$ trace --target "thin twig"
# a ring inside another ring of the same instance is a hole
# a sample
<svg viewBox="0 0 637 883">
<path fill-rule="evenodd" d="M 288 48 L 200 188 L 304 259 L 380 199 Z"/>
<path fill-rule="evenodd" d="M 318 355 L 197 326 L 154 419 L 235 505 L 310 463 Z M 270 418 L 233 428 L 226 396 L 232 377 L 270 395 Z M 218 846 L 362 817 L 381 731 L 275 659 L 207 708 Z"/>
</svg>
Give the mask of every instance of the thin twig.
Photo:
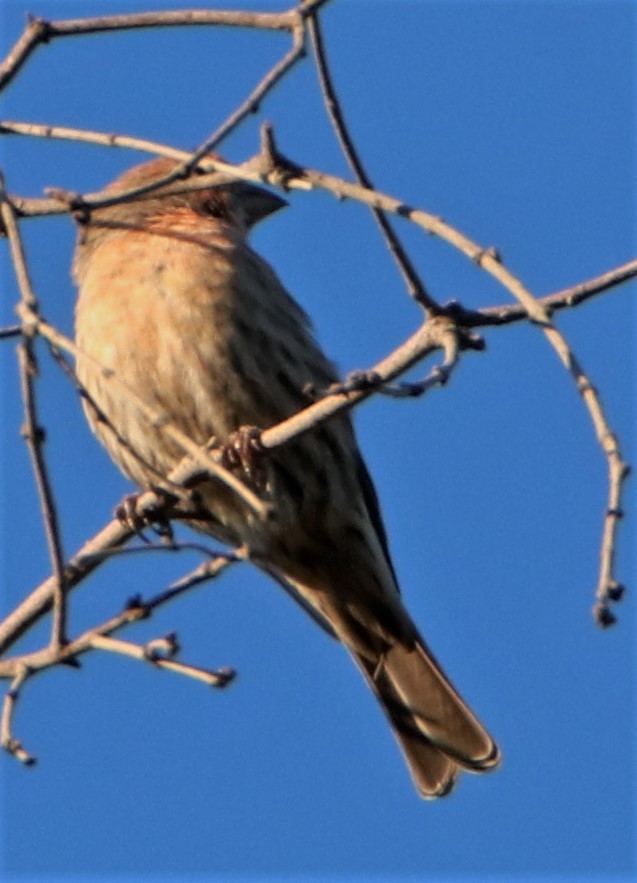
<svg viewBox="0 0 637 883">
<path fill-rule="evenodd" d="M 377 377 L 380 386 L 391 382 L 418 362 L 439 348 L 445 349 L 448 345 L 448 335 L 458 335 L 459 331 L 451 320 L 441 316 L 426 321 L 419 330 L 366 373 Z M 351 409 L 374 394 L 375 390 L 371 385 L 367 387 L 336 392 L 315 402 L 286 420 L 264 431 L 260 437 L 260 442 L 265 449 L 273 449 L 285 443 L 292 437 L 297 438 L 341 411 Z"/>
<path fill-rule="evenodd" d="M 30 675 L 64 662 L 75 662 L 77 658 L 93 648 L 95 636 L 107 637 L 123 627 L 147 619 L 155 609 L 173 600 L 180 595 L 208 581 L 216 578 L 235 562 L 243 559 L 240 553 L 237 555 L 225 554 L 214 557 L 146 602 L 139 598 L 134 599 L 119 613 L 97 626 L 92 627 L 57 650 L 51 647 L 10 658 L 0 661 L 0 678 L 13 678 L 25 669 Z"/>
<path fill-rule="evenodd" d="M 324 45 L 318 13 L 316 10 L 308 19 L 308 27 L 315 57 L 317 71 L 326 109 L 344 154 L 358 181 L 364 187 L 373 189 L 373 185 L 363 165 L 347 126 L 330 72 Z M 442 311 L 440 305 L 431 297 L 402 244 L 391 223 L 381 209 L 372 206 L 372 211 L 389 248 L 406 283 L 410 296 L 424 308 L 430 316 L 439 315 Z"/>
<path fill-rule="evenodd" d="M 236 550 L 236 553 L 226 553 L 218 554 L 204 562 L 188 574 L 174 582 L 171 586 L 148 601 L 144 606 L 150 611 L 171 601 L 201 584 L 215 578 L 233 564 L 247 559 L 243 550 Z"/>
<path fill-rule="evenodd" d="M 146 647 L 129 642 L 99 635 L 95 635 L 91 641 L 91 648 L 122 654 L 141 661 L 149 662 L 155 667 L 167 670 L 202 681 L 207 685 L 219 688 L 227 686 L 235 677 L 234 670 L 227 668 L 212 670 L 178 662 L 173 659 L 150 655 Z"/>
<path fill-rule="evenodd" d="M 263 98 L 304 55 L 304 33 L 303 20 L 299 19 L 298 26 L 292 30 L 293 44 L 289 51 L 269 70 L 245 100 L 203 143 L 194 153 L 191 159 L 184 164 L 184 168 L 191 168 L 238 126 L 238 124 L 250 114 L 256 113 Z"/>
<path fill-rule="evenodd" d="M 18 135 L 59 140 L 67 140 L 92 144 L 104 147 L 119 147 L 164 156 L 180 161 L 186 160 L 191 156 L 190 152 L 173 148 L 159 142 L 132 136 L 61 126 L 19 121 L 0 120 L 0 135 Z"/>
<path fill-rule="evenodd" d="M 459 362 L 461 337 L 452 325 L 440 337 L 440 344 L 444 350 L 444 359 L 440 364 L 434 365 L 427 376 L 422 381 L 393 384 L 386 382 L 373 369 L 368 372 L 354 371 L 342 382 L 331 385 L 319 398 L 324 398 L 330 395 L 346 394 L 367 389 L 378 394 L 394 398 L 410 398 L 421 397 L 432 388 L 446 385 L 452 372 Z M 484 347 L 481 339 L 474 339 L 471 348 L 481 351 Z M 464 348 L 469 348 L 465 339 Z"/>
<path fill-rule="evenodd" d="M 553 311 L 576 306 L 601 293 L 606 292 L 620 285 L 637 277 L 637 259 L 634 259 L 591 279 L 560 290 L 546 296 L 538 298 L 539 302 L 549 313 Z M 484 308 L 474 313 L 478 321 L 474 322 L 469 316 L 469 321 L 461 323 L 468 327 L 479 326 L 484 326 L 488 324 L 502 325 L 528 318 L 526 309 L 516 304 L 504 305 Z"/>
<path fill-rule="evenodd" d="M 34 380 L 38 373 L 38 366 L 33 342 L 36 331 L 32 322 L 21 314 L 23 319 L 21 340 L 18 349 L 21 385 L 25 416 L 25 423 L 22 433 L 28 446 L 37 486 L 52 567 L 56 583 L 51 638 L 52 645 L 57 648 L 66 642 L 66 601 L 65 597 L 64 562 L 57 509 L 43 450 L 45 431 L 39 424 Z M 8 237 L 21 298 L 20 306 L 26 315 L 38 317 L 39 313 L 37 300 L 30 279 L 22 241 L 11 204 L 4 191 L 4 181 L 0 175 L 0 214 Z"/>
<path fill-rule="evenodd" d="M 108 31 L 163 27 L 188 26 L 226 26 L 279 31 L 293 31 L 303 13 L 296 6 L 287 11 L 280 13 L 266 13 L 212 10 L 190 10 L 137 13 L 52 21 L 36 18 L 30 19 L 23 33 L 0 65 L 0 91 L 9 84 L 39 45 L 49 43 L 56 38 L 93 34 Z"/>
<path fill-rule="evenodd" d="M 20 741 L 13 736 L 13 717 L 16 705 L 20 695 L 20 690 L 29 673 L 28 668 L 23 664 L 18 667 L 9 689 L 4 698 L 0 720 L 0 745 L 25 765 L 32 765 L 36 762 L 36 758 L 28 753 Z"/>
</svg>

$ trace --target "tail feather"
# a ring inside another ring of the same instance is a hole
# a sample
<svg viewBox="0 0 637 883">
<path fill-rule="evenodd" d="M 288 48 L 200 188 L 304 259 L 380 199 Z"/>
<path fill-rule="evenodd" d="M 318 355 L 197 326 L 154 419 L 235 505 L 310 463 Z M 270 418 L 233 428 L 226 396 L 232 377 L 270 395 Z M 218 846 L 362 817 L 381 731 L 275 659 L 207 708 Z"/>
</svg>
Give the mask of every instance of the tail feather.
<svg viewBox="0 0 637 883">
<path fill-rule="evenodd" d="M 394 734 L 405 757 L 416 788 L 426 798 L 442 797 L 451 791 L 462 768 L 474 771 L 485 771 L 497 765 L 500 756 L 497 746 L 450 683 L 422 641 L 411 647 L 396 643 L 374 662 L 351 649 L 352 654 L 390 721 Z"/>
<path fill-rule="evenodd" d="M 498 763 L 499 751 L 492 739 L 446 677 L 433 656 L 423 643 L 419 642 L 412 649 L 400 644 L 394 644 L 380 661 L 380 677 L 389 681 L 410 713 L 414 724 L 422 735 L 464 767 L 478 771 L 489 769 Z"/>
<path fill-rule="evenodd" d="M 373 584 L 367 567 L 349 565 L 347 591 L 336 592 L 332 586 L 341 584 L 338 569 L 344 567 L 342 560 L 334 558 L 335 574 L 321 573 L 321 582 L 312 572 L 312 579 L 294 579 L 269 565 L 264 566 L 320 624 L 346 647 L 384 710 L 407 763 L 416 788 L 423 797 L 434 798 L 449 794 L 462 769 L 479 772 L 494 768 L 499 762 L 499 748 L 452 685 L 417 630 L 400 600 L 395 584 L 391 582 L 392 592 L 382 597 L 365 589 L 368 583 Z M 394 578 L 386 569 L 385 575 L 388 582 Z"/>
</svg>

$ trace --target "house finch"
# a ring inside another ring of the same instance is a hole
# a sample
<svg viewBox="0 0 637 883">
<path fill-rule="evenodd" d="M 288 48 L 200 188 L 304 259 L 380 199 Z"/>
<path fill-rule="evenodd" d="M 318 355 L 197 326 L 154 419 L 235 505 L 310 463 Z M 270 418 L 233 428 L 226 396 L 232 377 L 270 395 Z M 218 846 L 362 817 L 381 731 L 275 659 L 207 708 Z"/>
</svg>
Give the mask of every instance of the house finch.
<svg viewBox="0 0 637 883">
<path fill-rule="evenodd" d="M 77 373 L 89 396 L 84 407 L 93 430 L 122 471 L 144 490 L 157 484 L 180 462 L 185 452 L 127 396 L 122 386 L 108 382 L 98 364 L 114 372 L 126 387 L 198 444 L 227 444 L 243 426 L 268 428 L 308 405 L 308 387 L 321 391 L 337 380 L 337 372 L 316 344 L 306 314 L 285 290 L 272 268 L 247 245 L 250 227 L 285 204 L 277 195 L 226 176 L 220 186 L 170 195 L 159 190 L 138 199 L 93 211 L 80 232 L 73 272 L 80 290 L 76 313 Z M 287 587 L 309 612 L 345 645 L 386 713 L 420 794 L 429 798 L 449 793 L 461 768 L 480 772 L 495 767 L 500 756 L 496 745 L 452 686 L 418 632 L 401 600 L 374 487 L 357 447 L 349 417 L 343 414 L 264 455 L 262 492 L 274 504 L 274 516 L 264 521 L 219 479 L 208 479 L 198 486 L 201 516 L 190 525 L 226 543 L 247 548 L 252 561 Z M 174 168 L 174 162 L 160 158 L 129 170 L 108 188 L 113 194 L 154 181 Z"/>
</svg>

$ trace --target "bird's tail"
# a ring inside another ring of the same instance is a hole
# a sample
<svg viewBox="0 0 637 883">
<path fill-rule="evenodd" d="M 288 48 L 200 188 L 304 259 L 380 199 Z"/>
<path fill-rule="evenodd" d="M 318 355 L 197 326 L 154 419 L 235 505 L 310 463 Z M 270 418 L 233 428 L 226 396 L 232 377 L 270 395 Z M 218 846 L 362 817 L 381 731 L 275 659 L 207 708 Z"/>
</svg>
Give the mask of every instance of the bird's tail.
<svg viewBox="0 0 637 883">
<path fill-rule="evenodd" d="M 267 563 L 259 562 L 325 630 L 345 645 L 384 710 L 406 760 L 416 788 L 423 797 L 434 798 L 449 794 L 462 768 L 479 773 L 494 768 L 499 762 L 498 747 L 450 682 L 417 630 L 400 599 L 388 557 L 371 559 L 351 554 L 347 561 L 335 555 L 332 559 L 311 561 L 305 572 L 291 574 L 289 565 L 286 574 Z M 377 583 L 380 578 L 389 586 L 384 595 L 379 595 Z M 346 587 L 335 592 L 334 586 Z"/>
<path fill-rule="evenodd" d="M 411 646 L 396 642 L 373 661 L 350 647 L 350 651 L 386 714 L 406 760 L 416 788 L 424 798 L 442 797 L 451 791 L 461 768 L 477 772 L 486 771 L 496 766 L 500 760 L 498 747 L 448 680 L 421 638 Z"/>
</svg>

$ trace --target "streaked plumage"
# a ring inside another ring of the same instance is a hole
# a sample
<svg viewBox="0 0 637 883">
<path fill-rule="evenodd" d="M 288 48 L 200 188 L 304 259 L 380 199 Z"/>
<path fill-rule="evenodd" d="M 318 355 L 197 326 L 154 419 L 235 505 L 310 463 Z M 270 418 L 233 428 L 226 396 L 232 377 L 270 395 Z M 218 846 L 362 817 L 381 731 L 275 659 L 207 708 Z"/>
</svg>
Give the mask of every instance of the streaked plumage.
<svg viewBox="0 0 637 883">
<path fill-rule="evenodd" d="M 271 267 L 246 244 L 250 226 L 282 206 L 283 200 L 265 191 L 239 181 L 216 188 L 164 197 L 154 196 L 95 211 L 79 237 L 73 272 L 80 290 L 76 318 L 79 350 L 113 370 L 141 398 L 201 445 L 213 436 L 223 444 L 239 426 L 272 426 L 308 404 L 307 386 L 322 390 L 337 379 L 336 371 L 315 343 L 306 315 L 284 289 Z M 276 505 L 276 518 L 264 524 L 227 488 L 212 480 L 199 488 L 208 517 L 192 526 L 232 545 L 247 545 L 255 563 L 287 585 L 347 647 L 388 716 L 420 793 L 428 798 L 448 793 L 460 769 L 487 770 L 498 764 L 497 747 L 450 684 L 419 635 L 400 598 L 374 488 L 355 441 L 349 417 L 341 415 L 266 456 L 266 493 Z M 108 422 L 99 419 L 93 406 L 85 406 L 92 428 L 117 465 L 141 488 L 149 487 L 177 464 L 184 454 L 161 430 L 153 427 L 115 385 L 105 383 L 92 360 L 78 358 L 78 375 Z M 156 160 L 130 170 L 111 186 L 115 192 L 154 180 L 173 166 L 169 160 Z"/>
</svg>

